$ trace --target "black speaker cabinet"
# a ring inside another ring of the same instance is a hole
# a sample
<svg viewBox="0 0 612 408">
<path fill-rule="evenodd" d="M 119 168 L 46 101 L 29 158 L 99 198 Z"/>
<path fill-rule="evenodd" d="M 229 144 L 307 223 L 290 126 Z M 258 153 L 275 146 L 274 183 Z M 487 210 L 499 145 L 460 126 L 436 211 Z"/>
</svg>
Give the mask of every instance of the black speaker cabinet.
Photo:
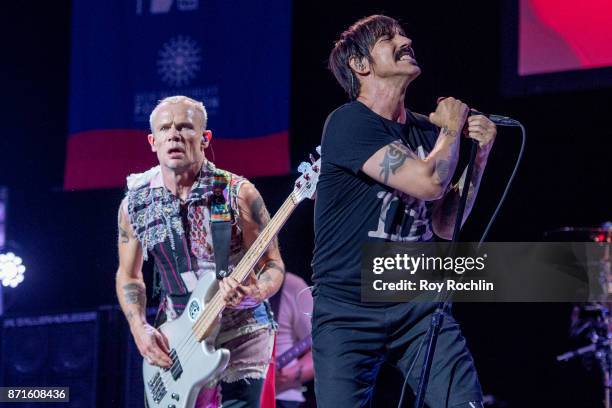
<svg viewBox="0 0 612 408">
<path fill-rule="evenodd" d="M 96 406 L 96 398 L 100 325 L 98 312 L 79 313 L 10 318 L 6 318 L 2 320 L 0 379 L 1 386 L 56 387 L 70 387 L 70 403 L 44 403 L 46 407 L 58 406 L 76 408 L 90 408 Z M 39 407 L 40 403 L 19 403 L 19 407 Z"/>
</svg>

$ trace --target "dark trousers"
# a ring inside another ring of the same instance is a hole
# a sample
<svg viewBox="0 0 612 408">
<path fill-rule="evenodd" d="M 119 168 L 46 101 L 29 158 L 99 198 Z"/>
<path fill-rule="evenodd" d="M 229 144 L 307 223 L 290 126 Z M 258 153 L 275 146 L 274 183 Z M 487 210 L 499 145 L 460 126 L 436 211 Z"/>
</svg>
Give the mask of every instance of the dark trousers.
<svg viewBox="0 0 612 408">
<path fill-rule="evenodd" d="M 313 323 L 313 354 L 315 369 L 315 391 L 318 408 L 361 407 L 370 406 L 374 383 L 380 366 L 385 361 L 399 368 L 405 377 L 410 366 L 415 363 L 408 376 L 408 383 L 412 389 L 416 390 L 425 352 L 425 345 L 418 351 L 428 328 L 434 304 L 416 302 L 373 306 L 345 303 L 318 294 L 314 300 Z M 466 407 L 481 407 L 482 394 L 473 361 L 459 327 L 451 315 L 446 315 L 438 340 L 425 401 L 430 408 Z"/>
<path fill-rule="evenodd" d="M 264 379 L 242 379 L 238 381 L 229 383 L 221 382 L 221 388 L 222 408 L 256 408 L 260 407 L 260 400 Z"/>
<path fill-rule="evenodd" d="M 303 404 L 302 402 L 281 400 L 277 399 L 276 402 L 276 408 L 300 408 Z"/>
</svg>

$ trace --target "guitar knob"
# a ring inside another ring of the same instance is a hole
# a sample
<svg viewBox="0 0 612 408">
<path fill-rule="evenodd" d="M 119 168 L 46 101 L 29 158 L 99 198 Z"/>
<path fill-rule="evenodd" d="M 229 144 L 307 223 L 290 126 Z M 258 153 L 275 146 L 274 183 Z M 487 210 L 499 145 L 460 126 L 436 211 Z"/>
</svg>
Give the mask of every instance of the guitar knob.
<svg viewBox="0 0 612 408">
<path fill-rule="evenodd" d="M 177 401 L 179 401 L 179 395 L 176 393 L 172 393 L 171 396 L 171 398 Z"/>
<path fill-rule="evenodd" d="M 307 173 L 306 172 L 303 176 L 305 180 L 310 180 L 310 175 Z"/>
<path fill-rule="evenodd" d="M 177 407 L 173 404 L 169 404 L 168 407 L 169 408 L 175 408 Z"/>
<path fill-rule="evenodd" d="M 295 184 L 295 185 L 297 188 L 301 188 L 301 186 L 302 186 L 300 181 L 297 181 Z"/>
<path fill-rule="evenodd" d="M 313 171 L 318 173 L 319 171 L 319 166 L 317 165 L 313 165 L 312 168 Z"/>
</svg>

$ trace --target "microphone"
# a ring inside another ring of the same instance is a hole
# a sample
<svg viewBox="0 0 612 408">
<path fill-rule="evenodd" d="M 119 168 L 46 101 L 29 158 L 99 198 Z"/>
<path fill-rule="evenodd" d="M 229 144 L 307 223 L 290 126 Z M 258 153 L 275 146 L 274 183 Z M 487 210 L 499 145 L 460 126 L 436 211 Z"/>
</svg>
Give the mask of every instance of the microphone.
<svg viewBox="0 0 612 408">
<path fill-rule="evenodd" d="M 488 118 L 497 125 L 504 126 L 511 126 L 520 127 L 520 122 L 516 120 L 509 117 L 499 115 L 491 114 L 486 114 L 481 112 L 474 109 L 470 109 L 468 116 L 478 115 L 482 115 Z"/>
</svg>

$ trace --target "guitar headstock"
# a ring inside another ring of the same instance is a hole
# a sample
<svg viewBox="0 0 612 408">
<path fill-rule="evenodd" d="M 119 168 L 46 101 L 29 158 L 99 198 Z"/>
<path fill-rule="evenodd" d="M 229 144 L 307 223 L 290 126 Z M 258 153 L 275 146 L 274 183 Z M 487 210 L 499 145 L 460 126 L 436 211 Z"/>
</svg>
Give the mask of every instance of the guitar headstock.
<svg viewBox="0 0 612 408">
<path fill-rule="evenodd" d="M 298 171 L 303 174 L 296 180 L 293 194 L 298 202 L 300 202 L 307 198 L 312 199 L 315 197 L 317 185 L 321 169 L 321 158 L 319 157 L 316 161 L 312 153 L 310 156 L 311 163 L 303 162 L 298 166 Z M 316 150 L 320 157 L 321 149 L 319 145 Z"/>
</svg>

